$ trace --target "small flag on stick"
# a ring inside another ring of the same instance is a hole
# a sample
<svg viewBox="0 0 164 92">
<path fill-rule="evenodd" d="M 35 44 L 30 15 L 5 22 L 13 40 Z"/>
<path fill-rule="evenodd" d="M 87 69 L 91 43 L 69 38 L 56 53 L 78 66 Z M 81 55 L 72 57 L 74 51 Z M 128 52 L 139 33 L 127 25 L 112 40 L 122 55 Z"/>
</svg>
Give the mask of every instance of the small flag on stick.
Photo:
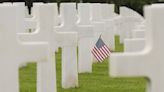
<svg viewBox="0 0 164 92">
<path fill-rule="evenodd" d="M 96 59 L 100 62 L 101 62 L 106 58 L 110 56 L 111 52 L 107 45 L 104 43 L 101 37 L 101 34 L 100 36 L 94 47 L 91 52 L 92 52 L 92 53 Z"/>
</svg>

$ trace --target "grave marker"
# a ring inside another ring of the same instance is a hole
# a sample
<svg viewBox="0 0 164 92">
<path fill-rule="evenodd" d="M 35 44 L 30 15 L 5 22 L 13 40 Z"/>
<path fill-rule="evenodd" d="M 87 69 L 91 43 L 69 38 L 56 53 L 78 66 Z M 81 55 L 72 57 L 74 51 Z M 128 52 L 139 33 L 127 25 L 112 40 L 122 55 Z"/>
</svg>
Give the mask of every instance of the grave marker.
<svg viewBox="0 0 164 92">
<path fill-rule="evenodd" d="M 56 31 L 58 32 L 57 39 L 59 46 L 63 47 L 62 48 L 62 88 L 66 88 L 77 87 L 78 85 L 78 79 L 77 62 L 77 40 L 76 23 L 77 19 L 76 12 L 77 14 L 76 8 L 76 4 L 74 3 L 61 3 L 60 8 L 60 12 L 62 20 L 61 26 L 55 28 Z"/>
<path fill-rule="evenodd" d="M 55 52 L 54 54 L 56 47 L 56 40 L 52 40 L 52 36 L 55 36 L 50 34 L 54 33 L 53 32 L 54 28 L 54 18 L 55 18 L 54 14 L 57 13 L 57 5 L 53 3 L 54 4 L 49 4 L 35 3 L 33 7 L 34 11 L 34 15 L 33 16 L 35 17 L 38 24 L 37 23 L 36 31 L 31 33 L 20 33 L 18 34 L 20 39 L 23 41 L 28 42 L 48 42 L 50 45 L 50 50 L 51 58 L 46 62 L 37 63 L 37 92 L 56 92 L 56 73 L 55 56 Z M 24 19 L 23 17 L 22 20 Z"/>
<path fill-rule="evenodd" d="M 13 3 L 14 5 L 16 5 L 20 7 L 19 10 L 21 10 L 21 13 L 19 13 L 21 15 L 20 17 L 22 18 L 18 18 L 21 19 L 19 21 L 22 22 L 22 25 L 24 27 L 25 26 L 25 30 L 20 30 L 20 32 L 19 33 L 29 32 L 29 29 L 33 30 L 32 29 L 35 29 L 35 26 L 36 26 L 36 22 L 34 18 L 33 19 L 28 18 L 25 15 L 26 12 L 28 12 L 28 10 L 26 9 L 27 7 L 25 6 L 25 3 L 22 3 L 22 2 Z M 20 66 L 20 67 L 25 67 L 27 64 L 26 63 L 22 63 Z M 25 18 L 25 21 L 22 21 L 23 18 Z M 25 17 L 26 17 L 26 18 Z"/>
<path fill-rule="evenodd" d="M 115 32 L 114 27 L 114 19 L 118 16 L 114 11 L 114 4 L 101 4 L 102 18 L 102 19 L 105 23 L 105 29 L 107 32 L 105 38 L 106 40 L 107 38 L 107 46 L 109 46 L 111 50 L 115 50 L 115 38 L 114 40 L 115 36 L 115 34 L 114 30 Z"/>
<path fill-rule="evenodd" d="M 94 38 L 93 26 L 91 25 L 90 18 L 90 5 L 89 3 L 85 4 L 87 3 L 83 4 L 85 3 L 79 3 L 78 5 L 79 21 L 77 23 L 78 40 L 78 72 L 81 73 L 89 72 L 90 74 L 92 71 L 92 55 L 91 50 L 93 47 L 93 36 Z"/>
<path fill-rule="evenodd" d="M 147 92 L 162 92 L 164 91 L 163 84 L 164 86 L 163 75 L 163 53 L 164 49 L 162 48 L 164 44 L 163 41 L 164 37 L 163 39 L 164 30 L 163 32 L 164 27 L 162 24 L 164 23 L 164 19 L 160 19 L 164 16 L 164 11 L 160 11 L 164 9 L 164 5 L 163 4 L 159 4 L 157 5 L 148 6 L 145 8 L 146 20 L 146 32 L 145 30 L 146 35 L 145 37 L 146 41 L 146 45 L 143 51 L 137 52 L 112 54 L 111 57 L 110 63 L 111 67 L 110 68 L 110 72 L 111 76 L 115 77 L 120 76 L 124 77 L 129 76 L 127 77 L 134 76 L 143 76 L 147 77 L 150 81 L 147 87 Z"/>
<path fill-rule="evenodd" d="M 20 33 L 30 32 L 29 31 L 29 29 L 34 30 L 36 26 L 36 18 L 32 15 L 28 15 L 32 17 L 28 17 L 25 15 L 29 13 L 28 12 L 26 5 L 25 7 L 25 3 L 19 2 L 15 3 L 12 4 L 16 5 L 20 7 L 19 10 L 23 11 L 20 13 L 19 13 L 21 18 L 20 19 L 19 21 L 22 22 L 23 25 L 21 26 L 25 26 L 25 30 L 20 30 L 19 34 Z M 25 21 L 22 21 L 23 17 Z M 33 14 L 33 13 L 32 12 L 32 14 Z"/>
<path fill-rule="evenodd" d="M 24 43 L 18 40 L 16 35 L 17 31 L 21 30 L 22 28 L 21 23 L 18 21 L 19 17 L 18 17 L 20 10 L 19 12 L 19 7 L 18 7 L 14 5 L 4 4 L 0 4 L 0 12 L 3 14 L 0 14 L 1 23 L 0 21 L 1 29 L 1 48 L 0 48 L 2 53 L 0 57 L 1 65 L 0 73 L 2 74 L 0 80 L 0 91 L 3 92 L 19 92 L 19 84 L 18 69 L 20 64 L 25 62 L 32 61 L 44 61 L 50 58 L 48 50 L 48 44 L 44 42 L 36 43 L 28 42 L 30 43 Z"/>
<path fill-rule="evenodd" d="M 106 45 L 109 46 L 109 42 L 107 41 L 109 41 L 108 37 L 108 33 L 106 29 L 105 31 L 106 27 L 105 29 L 105 21 L 103 21 L 101 10 L 101 4 L 99 3 L 95 3 L 91 4 L 91 22 L 93 26 L 94 35 L 94 39 L 93 40 L 95 45 L 97 41 L 100 35 L 101 35 L 102 38 Z"/>
<path fill-rule="evenodd" d="M 104 21 L 107 20 L 111 19 L 116 16 L 114 12 L 114 4 L 102 4 L 100 5 L 101 7 L 102 18 Z"/>
</svg>

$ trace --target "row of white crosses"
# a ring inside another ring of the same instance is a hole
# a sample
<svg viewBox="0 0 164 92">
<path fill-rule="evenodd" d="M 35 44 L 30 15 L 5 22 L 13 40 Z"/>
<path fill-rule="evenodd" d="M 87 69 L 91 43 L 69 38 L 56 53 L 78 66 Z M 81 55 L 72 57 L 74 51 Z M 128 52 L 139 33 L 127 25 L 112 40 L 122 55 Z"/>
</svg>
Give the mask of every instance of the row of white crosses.
<svg viewBox="0 0 164 92">
<path fill-rule="evenodd" d="M 65 88 L 73 87 L 78 86 L 77 65 L 76 55 L 77 39 L 77 34 L 73 32 L 68 33 L 66 32 L 56 32 L 55 30 L 61 29 L 59 28 L 54 28 L 55 23 L 55 17 L 57 20 L 57 5 L 55 4 L 45 4 L 39 3 L 41 4 L 34 4 L 34 5 L 33 9 L 36 14 L 35 13 L 34 17 L 38 18 L 38 24 L 39 30 L 35 30 L 37 31 L 33 33 L 22 33 L 18 35 L 22 36 L 19 38 L 25 41 L 34 41 L 32 42 L 42 41 L 49 42 L 51 46 L 51 51 L 55 52 L 56 49 L 59 44 L 62 48 L 62 87 Z M 47 63 L 48 64 L 43 63 L 39 63 L 37 66 L 37 78 L 39 82 L 38 85 L 38 91 L 44 91 L 42 92 L 48 91 L 52 92 L 54 91 L 54 87 L 56 82 L 50 81 L 52 80 L 56 80 L 56 72 L 53 71 L 56 69 L 50 68 L 54 65 L 55 65 L 54 59 L 53 62 Z M 64 24 L 66 19 L 64 16 Z M 68 29 L 64 29 L 62 30 L 66 30 Z M 58 43 L 58 45 L 55 44 Z M 49 82 L 46 81 L 50 80 L 49 81 Z M 55 58 L 54 56 L 53 59 Z M 49 83 L 47 84 L 44 83 Z M 66 9 L 65 7 L 64 9 Z M 64 26 L 63 28 L 65 28 Z M 72 81 L 71 79 L 72 77 Z"/>
<path fill-rule="evenodd" d="M 61 41 L 61 45 L 64 49 L 62 53 L 64 58 L 65 69 L 66 67 L 65 71 L 67 71 L 76 70 L 77 72 L 77 67 L 74 67 L 68 66 L 67 61 L 68 63 L 69 61 L 72 66 L 78 66 L 77 65 L 72 65 L 70 61 L 73 59 L 69 57 L 75 56 L 76 50 L 72 51 L 72 46 L 74 46 L 77 42 L 77 34 L 72 32 L 73 33 L 68 33 L 64 32 L 58 33 L 54 31 L 54 26 L 53 26 L 55 10 L 56 9 L 54 4 L 40 4 L 42 3 L 34 5 L 34 9 L 38 12 L 34 12 L 37 14 L 33 17 L 39 18 L 37 20 L 36 32 L 30 34 L 28 33 L 22 33 L 20 32 L 26 29 L 25 24 L 28 21 L 25 21 L 24 17 L 24 7 L 22 7 L 22 4 L 2 4 L 1 7 L 2 14 L 1 17 L 2 22 L 1 23 L 2 27 L 1 28 L 3 36 L 1 36 L 4 40 L 4 46 L 2 51 L 4 56 L 1 57 L 3 57 L 1 61 L 8 61 L 4 59 L 10 56 L 10 61 L 14 62 L 9 64 L 11 64 L 10 69 L 6 69 L 8 64 L 3 64 L 1 65 L 5 67 L 0 70 L 3 71 L 7 72 L 1 78 L 1 91 L 6 92 L 18 92 L 19 87 L 18 84 L 18 73 L 19 63 L 16 62 L 18 61 L 35 61 L 39 59 L 46 61 L 47 62 L 42 63 L 38 63 L 37 68 L 37 91 L 40 92 L 52 92 L 56 91 L 56 82 L 55 59 L 54 54 L 56 47 L 55 42 L 59 42 L 55 40 L 58 39 Z M 73 75 L 62 80 L 67 82 L 62 85 L 65 85 L 69 87 L 69 84 L 65 84 L 70 82 L 69 78 L 73 78 L 71 83 L 76 83 L 77 86 L 77 81 L 74 81 Z M 17 57 L 21 57 L 21 55 L 25 56 L 19 60 L 19 58 L 17 59 L 15 55 L 17 55 Z M 15 44 L 16 42 L 21 44 L 22 43 L 23 47 L 18 46 L 20 45 Z M 19 47 L 16 49 L 17 48 L 10 49 L 12 48 L 7 48 L 8 47 Z M 20 52 L 15 50 L 20 50 L 22 52 Z M 71 86 L 73 85 L 73 88 L 75 84 L 72 84 L 71 84 Z M 30 46 L 29 47 L 28 49 L 26 45 Z M 21 42 L 22 41 L 26 42 L 25 43 Z M 4 48 L 6 47 L 6 52 Z M 77 63 L 76 61 L 72 63 Z M 68 73 L 66 73 L 70 75 L 72 74 Z M 12 82 L 10 83 L 8 85 L 8 82 Z M 46 58 L 47 59 L 42 59 L 42 58 Z M 64 37 L 68 37 L 67 39 Z M 13 55 L 9 55 L 12 54 L 13 52 Z M 7 19 L 7 21 L 4 20 Z M 10 21 L 12 20 L 13 22 Z"/>
<path fill-rule="evenodd" d="M 144 35 L 145 29 L 145 24 L 144 24 L 145 22 L 142 16 L 137 13 L 134 11 L 125 7 L 121 7 L 120 9 L 120 13 L 121 15 L 126 17 L 127 16 L 132 16 L 136 17 L 137 20 L 134 20 L 130 22 L 132 23 L 133 21 L 133 23 L 131 26 L 129 22 L 128 26 L 132 27 L 131 29 L 130 27 L 129 33 L 126 33 L 130 36 L 123 39 L 121 37 L 121 41 L 123 41 L 124 45 L 124 50 L 125 52 L 138 51 L 142 50 L 145 44 L 145 38 L 144 40 L 145 33 Z M 131 18 L 131 20 L 133 19 L 135 18 Z M 136 23 L 138 24 L 133 24 Z"/>
<path fill-rule="evenodd" d="M 128 14 L 130 13 L 130 11 L 126 11 L 126 9 L 130 10 L 130 9 L 123 7 L 123 9 L 122 8 L 121 6 L 120 10 L 121 10 L 122 10 L 122 11 L 120 11 L 120 15 L 120 16 L 114 19 L 113 21 L 116 21 L 114 22 L 115 26 L 115 34 L 120 36 L 120 42 L 123 43 L 124 43 L 124 39 L 128 38 L 132 38 L 132 30 L 135 29 L 136 26 L 141 24 L 144 20 L 142 17 L 138 16 L 137 15 L 136 13 L 136 16 L 132 16 L 133 15 Z M 126 15 L 124 15 L 124 13 L 125 11 Z M 134 15 L 135 15 L 135 13 L 134 11 Z M 124 12 L 123 11 L 124 10 Z"/>
<path fill-rule="evenodd" d="M 78 72 L 81 73 L 88 72 L 92 72 L 92 60 L 91 49 L 93 45 L 98 38 L 101 34 L 107 44 L 110 45 L 108 42 L 108 36 L 113 39 L 112 43 L 114 43 L 114 32 L 115 27 L 112 29 L 114 19 L 113 18 L 117 16 L 114 12 L 113 5 L 109 6 L 108 4 L 100 5 L 102 4 L 79 4 L 78 7 L 79 20 L 77 16 L 76 3 L 62 3 L 60 9 L 60 26 L 56 27 L 58 24 L 58 17 L 57 4 L 46 4 L 40 3 L 34 4 L 34 7 L 32 9 L 32 15 L 28 15 L 26 11 L 27 11 L 23 3 L 15 3 L 13 4 L 9 3 L 5 3 L 0 5 L 1 6 L 0 10 L 2 13 L 1 17 L 2 21 L 0 22 L 3 26 L 1 27 L 3 40 L 2 43 L 4 42 L 4 48 L 2 48 L 3 55 L 2 61 L 6 61 L 1 64 L 3 65 L 1 71 L 3 72 L 7 68 L 4 64 L 8 65 L 7 61 L 12 60 L 11 67 L 7 73 L 2 76 L 0 90 L 4 92 L 18 92 L 19 87 L 18 84 L 18 69 L 21 64 L 26 62 L 17 63 L 18 59 L 14 57 L 23 57 L 20 61 L 42 61 L 39 59 L 46 58 L 41 62 L 37 63 L 37 92 L 52 92 L 56 91 L 56 72 L 55 57 L 54 53 L 58 47 L 62 47 L 62 88 L 78 87 Z M 77 45 L 79 48 L 79 61 L 77 66 Z M 24 31 L 28 29 L 36 29 L 31 34 Z M 103 11 L 104 8 L 111 10 L 108 12 Z M 8 81 L 12 81 L 10 85 L 8 85 Z M 90 22 L 90 12 L 92 16 Z M 20 46 L 14 43 L 22 44 Z M 114 44 L 110 46 L 114 48 Z M 12 57 L 8 60 L 7 57 Z M 17 51 L 18 48 L 21 52 Z M 11 56 L 9 53 L 12 51 Z M 104 14 L 102 17 L 101 13 Z M 10 71 L 13 70 L 12 74 Z M 107 31 L 109 30 L 111 26 L 111 30 Z M 20 47 L 23 45 L 25 47 Z M 11 87 L 11 89 L 7 87 Z M 13 30 L 10 32 L 8 31 Z M 3 49 L 6 48 L 7 50 Z M 37 48 L 34 47 L 37 46 Z"/>
<path fill-rule="evenodd" d="M 136 26 L 141 24 L 144 20 L 144 18 L 136 12 L 134 10 L 124 7 L 120 7 L 120 15 L 114 13 L 114 7 L 113 5 L 105 4 L 92 4 L 91 7 L 91 20 L 94 27 L 94 33 L 95 35 L 94 40 L 97 41 L 98 37 L 101 35 L 107 45 L 113 50 L 115 50 L 114 36 L 119 34 L 121 43 L 124 43 L 124 39 L 128 38 L 132 38 L 133 34 L 133 31 L 131 30 L 135 29 Z M 107 12 L 108 11 L 110 12 Z"/>
<path fill-rule="evenodd" d="M 145 45 L 145 22 L 140 25 L 136 26 L 137 28 L 132 31 L 132 38 L 130 39 L 125 39 L 124 42 L 124 51 L 127 52 L 141 51 L 144 47 Z"/>
<path fill-rule="evenodd" d="M 114 30 L 112 29 L 113 25 L 111 25 L 113 21 L 111 23 L 112 18 L 116 16 L 116 15 L 114 12 L 114 7 L 113 5 L 105 4 L 94 4 L 90 5 L 89 3 L 87 4 L 78 4 L 78 11 L 79 19 L 77 23 L 76 20 L 78 19 L 75 19 L 76 17 L 75 3 L 71 3 L 69 4 L 63 4 L 60 6 L 66 6 L 66 9 L 70 9 L 68 10 L 73 12 L 71 13 L 66 12 L 65 15 L 67 15 L 68 19 L 67 21 L 70 23 L 65 22 L 64 24 L 67 25 L 67 28 L 71 28 L 74 27 L 78 33 L 79 37 L 78 45 L 79 49 L 79 58 L 78 69 L 79 73 L 87 72 L 91 72 L 92 70 L 92 62 L 90 62 L 92 58 L 91 57 L 91 52 L 90 52 L 93 45 L 93 44 L 98 38 L 101 33 L 109 47 L 114 48 Z M 93 43 L 92 41 L 93 33 L 96 38 L 95 40 Z M 92 21 L 90 21 L 90 11 L 92 16 Z M 109 10 L 109 12 L 104 12 L 107 10 Z M 110 41 L 109 41 L 105 39 L 110 39 Z M 61 11 L 62 13 L 62 9 L 61 7 Z M 125 11 L 127 10 L 125 9 L 124 9 Z M 93 26 L 91 24 L 92 22 Z M 71 21 L 74 20 L 76 21 Z M 123 30 L 122 32 L 124 32 Z M 84 40 L 85 38 L 85 42 Z M 85 57 L 85 61 L 84 59 Z M 102 31 L 103 30 L 105 31 Z M 84 43 L 86 44 L 83 44 Z M 85 47 L 86 46 L 88 47 Z"/>
<path fill-rule="evenodd" d="M 145 25 L 145 44 L 142 49 L 129 52 L 121 53 L 116 53 L 111 55 L 110 62 L 110 75 L 114 77 L 126 77 L 139 76 L 143 76 L 147 78 L 149 82 L 148 81 L 147 92 L 162 92 L 164 91 L 163 84 L 164 86 L 163 75 L 163 51 L 164 51 L 162 47 L 163 47 L 164 44 L 162 40 L 163 40 L 164 26 L 163 27 L 164 21 L 163 17 L 164 15 L 164 11 L 161 11 L 164 9 L 164 5 L 162 4 L 153 4 L 155 5 L 146 6 L 145 9 L 145 20 L 146 18 Z M 137 45 L 142 43 L 140 43 L 136 44 Z"/>
</svg>

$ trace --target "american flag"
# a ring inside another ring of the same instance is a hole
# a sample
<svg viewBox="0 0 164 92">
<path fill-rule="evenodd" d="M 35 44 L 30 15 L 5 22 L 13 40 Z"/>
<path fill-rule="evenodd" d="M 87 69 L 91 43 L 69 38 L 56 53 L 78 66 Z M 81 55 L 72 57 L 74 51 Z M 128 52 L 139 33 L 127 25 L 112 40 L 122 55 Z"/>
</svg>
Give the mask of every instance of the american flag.
<svg viewBox="0 0 164 92">
<path fill-rule="evenodd" d="M 94 47 L 91 52 L 92 52 L 92 53 L 96 59 L 100 62 L 101 62 L 106 58 L 110 56 L 111 52 L 111 51 L 108 47 L 103 41 L 101 37 L 102 36 L 100 36 Z"/>
</svg>

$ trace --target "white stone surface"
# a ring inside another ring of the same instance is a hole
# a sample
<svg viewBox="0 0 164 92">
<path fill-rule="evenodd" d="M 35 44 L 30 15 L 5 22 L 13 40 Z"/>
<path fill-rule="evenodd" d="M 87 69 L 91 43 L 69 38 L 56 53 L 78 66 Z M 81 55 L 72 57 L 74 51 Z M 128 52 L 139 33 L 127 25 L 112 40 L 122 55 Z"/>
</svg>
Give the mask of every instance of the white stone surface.
<svg viewBox="0 0 164 92">
<path fill-rule="evenodd" d="M 28 13 L 28 9 L 26 5 L 25 7 L 25 3 L 21 2 L 16 2 L 15 4 L 15 2 L 12 4 L 19 6 L 20 8 L 18 9 L 22 11 L 22 12 L 18 14 L 22 15 L 19 17 L 23 17 L 19 19 L 21 19 L 20 22 L 22 22 L 23 25 L 21 26 L 25 26 L 25 30 L 20 30 L 19 34 L 20 33 L 29 32 L 29 30 L 33 31 L 36 27 L 36 22 L 34 17 L 32 17 L 33 11 L 30 16 Z M 25 67 L 28 65 L 25 63 L 23 63 L 19 66 L 21 67 Z M 25 18 L 25 22 L 21 20 L 24 18 Z"/>
<path fill-rule="evenodd" d="M 133 30 L 132 33 L 132 38 L 130 39 L 125 39 L 124 42 L 124 48 L 125 46 L 124 51 L 127 52 L 135 52 L 143 50 L 145 45 L 145 25 L 139 25 L 136 27 L 137 28 Z"/>
<path fill-rule="evenodd" d="M 112 4 L 105 4 L 93 3 L 95 4 L 91 4 L 91 20 L 94 27 L 94 32 L 95 36 L 94 41 L 95 43 L 101 34 L 103 39 L 103 40 L 107 46 L 109 46 L 110 49 L 113 50 L 115 49 L 114 37 L 116 32 L 115 31 L 115 26 L 114 28 L 115 24 L 114 25 L 115 20 L 114 19 L 119 16 L 114 12 L 114 5 Z"/>
<path fill-rule="evenodd" d="M 33 7 L 30 9 L 32 9 L 31 12 L 32 12 L 30 16 L 28 13 L 28 9 L 25 5 L 25 3 L 21 2 L 16 2 L 18 3 L 13 3 L 13 4 L 18 6 L 22 8 L 19 8 L 19 10 L 23 11 L 19 14 L 22 15 L 19 17 L 23 17 L 19 19 L 25 18 L 25 21 L 20 20 L 18 21 L 22 21 L 23 25 L 24 27 L 25 25 L 25 30 L 20 30 L 22 31 L 18 33 L 22 33 L 29 32 L 29 30 L 34 31 L 36 27 L 36 19 L 33 15 Z"/>
<path fill-rule="evenodd" d="M 136 26 L 134 30 L 132 30 L 132 38 L 144 38 L 145 36 L 145 26 L 144 22 L 142 23 L 141 24 Z"/>
<path fill-rule="evenodd" d="M 135 29 L 137 30 L 133 30 L 133 32 L 132 37 L 135 38 L 145 38 L 145 29 Z"/>
<path fill-rule="evenodd" d="M 93 47 L 93 36 L 94 38 L 93 26 L 91 25 L 90 18 L 90 4 L 88 3 L 79 3 L 78 6 L 78 11 L 79 19 L 77 23 L 78 40 L 78 72 L 81 73 L 86 73 L 84 72 L 91 73 L 92 71 L 92 55 L 91 51 Z"/>
<path fill-rule="evenodd" d="M 135 38 L 131 39 L 125 39 L 124 44 L 124 51 L 127 52 L 138 52 L 143 50 L 145 45 L 145 39 L 143 38 Z"/>
<path fill-rule="evenodd" d="M 62 24 L 58 27 L 55 28 L 58 34 L 57 35 L 57 42 L 62 48 L 62 88 L 66 88 L 77 87 L 78 85 L 78 78 L 77 61 L 77 38 L 76 25 L 77 17 L 76 12 L 77 14 L 76 8 L 76 4 L 74 3 L 61 3 L 60 8 L 60 12 L 62 20 Z"/>
<path fill-rule="evenodd" d="M 105 29 L 105 23 L 102 19 L 101 6 L 101 4 L 99 3 L 94 3 L 92 4 L 91 5 L 91 22 L 93 26 L 94 36 L 94 45 L 96 43 L 100 35 L 101 35 L 104 42 L 108 45 L 108 40 L 106 40 L 107 36 L 107 31 Z"/>
<path fill-rule="evenodd" d="M 133 37 L 130 39 L 125 39 L 124 42 L 124 51 L 127 52 L 135 52 L 143 50 L 145 45 L 145 30 L 144 30 L 137 29 L 133 30 Z"/>
<path fill-rule="evenodd" d="M 132 38 L 132 31 L 135 27 L 135 26 L 140 24 L 140 23 L 143 21 L 136 17 L 127 17 L 123 19 L 125 20 L 124 21 L 126 24 L 125 30 L 128 30 L 124 32 L 127 34 L 125 34 L 126 38 Z M 122 25 L 122 27 L 123 27 L 123 26 Z"/>
<path fill-rule="evenodd" d="M 114 27 L 115 31 L 115 34 L 120 36 L 120 42 L 123 43 L 124 41 L 124 39 L 128 38 L 132 38 L 132 33 L 133 35 L 132 31 L 135 27 L 141 23 L 142 23 L 142 20 L 138 19 L 140 18 L 134 17 L 124 17 L 120 16 L 114 19 L 114 23 L 115 27 L 114 25 L 115 29 Z"/>
<path fill-rule="evenodd" d="M 37 43 L 28 42 L 30 43 L 25 43 L 18 40 L 16 33 L 22 29 L 21 22 L 17 21 L 19 20 L 19 7 L 15 6 L 16 5 L 4 4 L 0 4 L 0 12 L 3 14 L 0 14 L 0 23 L 1 27 L 0 28 L 1 32 L 0 36 L 1 38 L 0 43 L 1 41 L 1 46 L 0 65 L 0 73 L 2 74 L 0 80 L 0 91 L 3 92 L 19 92 L 19 82 L 18 69 L 20 64 L 25 62 L 34 61 L 47 61 L 50 56 L 49 57 L 48 43 L 44 42 Z"/>
<path fill-rule="evenodd" d="M 101 9 L 101 4 L 97 3 L 93 3 L 92 5 L 91 3 L 91 20 L 93 27 L 94 35 L 94 39 L 93 40 L 95 45 L 100 36 L 100 34 L 102 38 L 106 45 L 109 46 L 110 40 L 108 37 L 109 37 L 109 33 L 108 35 L 109 32 L 106 27 L 106 23 L 103 19 Z M 96 61 L 95 57 L 94 59 L 93 57 L 93 62 Z M 114 49 L 112 48 L 108 47 L 111 49 Z M 111 43 L 113 42 L 112 40 Z"/>
<path fill-rule="evenodd" d="M 62 88 L 71 88 L 78 87 L 78 77 L 77 62 L 77 41 L 78 37 L 76 32 L 57 32 L 56 38 L 54 39 L 57 39 L 57 43 L 60 44 L 60 45 L 62 49 Z M 56 30 L 60 31 L 60 28 L 56 28 Z"/>
<path fill-rule="evenodd" d="M 164 9 L 164 5 L 162 4 L 156 4 L 158 5 L 147 6 L 145 10 L 146 24 L 146 29 L 145 34 L 146 34 L 145 38 L 146 40 L 146 44 L 145 49 L 139 52 L 135 52 L 127 53 L 129 52 L 122 53 L 112 54 L 110 59 L 110 75 L 113 77 L 123 77 L 140 76 L 144 76 L 148 78 L 149 80 L 147 87 L 147 92 L 162 92 L 164 91 L 163 84 L 164 86 L 163 75 L 163 65 L 164 67 L 163 60 L 163 53 L 164 49 L 162 48 L 164 44 L 163 41 L 164 37 L 163 39 L 164 30 L 163 32 L 164 27 L 162 24 L 164 23 L 164 19 L 160 19 L 164 16 L 164 11 L 160 11 Z"/>
<path fill-rule="evenodd" d="M 8 5 L 6 4 L 11 5 L 13 4 L 10 2 L 2 2 L 2 4 Z"/>
<path fill-rule="evenodd" d="M 77 49 L 73 46 L 72 45 L 70 46 L 63 46 L 62 49 L 62 87 L 65 88 L 78 87 L 78 78 L 77 63 L 77 55 L 76 57 L 77 53 Z M 72 35 L 75 37 L 75 34 Z M 76 37 L 75 39 L 77 39 Z"/>
<path fill-rule="evenodd" d="M 77 20 L 78 25 L 91 25 L 91 20 L 90 22 L 91 14 L 91 10 L 90 5 L 92 4 L 88 3 L 79 3 L 78 6 L 78 22 Z"/>
<path fill-rule="evenodd" d="M 115 35 L 114 32 L 115 34 L 114 30 L 115 32 L 114 27 L 114 22 L 113 24 L 114 20 L 114 17 L 115 19 L 118 15 L 114 12 L 114 4 L 101 4 L 102 19 L 105 23 L 105 29 L 106 31 L 104 39 L 106 40 L 107 47 L 108 45 L 112 51 L 113 50 L 115 49 L 115 40 L 114 39 Z"/>
<path fill-rule="evenodd" d="M 110 47 L 109 48 L 113 51 L 115 50 L 115 33 L 116 35 L 115 29 L 114 20 L 112 19 L 110 20 L 106 20 L 105 23 L 105 29 L 107 32 L 106 33 L 107 37 L 106 35 L 107 43 L 106 45 Z"/>
<path fill-rule="evenodd" d="M 121 7 L 120 8 L 120 15 L 121 15 L 123 19 L 124 17 L 122 24 L 123 22 L 123 27 L 122 25 L 121 29 L 125 30 L 123 32 L 122 30 L 119 32 L 120 38 L 120 42 L 123 43 L 125 38 L 132 38 L 133 35 L 133 30 L 137 25 L 142 24 L 143 20 L 144 22 L 144 19 L 140 14 L 133 10 L 129 8 L 123 6 Z M 139 33 L 140 35 L 141 32 L 140 31 L 136 33 L 136 31 L 134 34 L 138 34 Z"/>
<path fill-rule="evenodd" d="M 74 29 L 78 18 L 77 16 L 76 3 L 61 3 L 60 7 L 60 11 L 61 21 L 62 22 L 61 26 L 64 26 L 64 29 L 65 29 L 66 27 L 67 31 L 72 31 L 70 32 L 75 31 L 77 30 L 71 30 Z M 64 30 L 62 30 L 64 31 L 66 30 Z"/>
<path fill-rule="evenodd" d="M 115 17 L 114 8 L 114 4 L 101 4 L 101 7 L 102 19 L 106 20 L 111 19 L 114 17 Z"/>
<path fill-rule="evenodd" d="M 136 29 L 145 29 L 145 22 L 144 20 L 141 24 L 136 26 Z"/>
<path fill-rule="evenodd" d="M 50 54 L 51 54 L 51 58 L 46 62 L 37 63 L 37 92 L 56 92 L 56 73 L 55 56 L 55 52 L 54 54 L 56 47 L 56 40 L 52 40 L 52 36 L 56 36 L 54 35 L 52 35 L 54 28 L 54 18 L 55 18 L 54 14 L 57 13 L 57 4 L 54 3 L 50 4 L 35 3 L 33 8 L 35 12 L 34 13 L 34 17 L 35 17 L 38 24 L 37 23 L 36 31 L 32 33 L 18 33 L 20 40 L 27 42 L 48 42 L 50 45 L 50 47 L 49 47 L 51 51 Z M 23 21 L 25 19 L 21 16 L 19 17 L 22 18 Z"/>
<path fill-rule="evenodd" d="M 95 22 L 100 21 L 98 22 L 102 21 L 102 15 L 101 8 L 101 4 L 99 3 L 92 3 L 91 5 L 90 3 L 91 11 L 91 21 Z"/>
</svg>

